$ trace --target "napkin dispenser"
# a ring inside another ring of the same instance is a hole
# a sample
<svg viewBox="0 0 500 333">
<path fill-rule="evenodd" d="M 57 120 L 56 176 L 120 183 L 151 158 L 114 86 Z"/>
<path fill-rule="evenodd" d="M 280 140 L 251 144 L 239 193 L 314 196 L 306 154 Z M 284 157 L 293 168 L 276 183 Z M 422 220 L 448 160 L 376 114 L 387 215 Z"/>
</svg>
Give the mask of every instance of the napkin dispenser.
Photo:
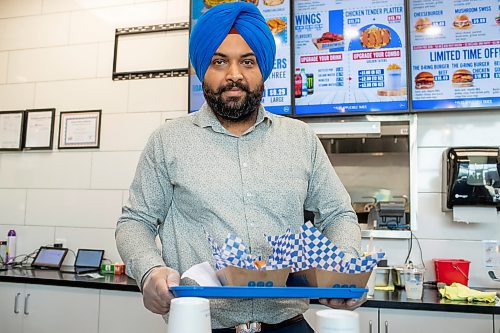
<svg viewBox="0 0 500 333">
<path fill-rule="evenodd" d="M 451 209 L 455 206 L 484 206 L 495 207 L 500 211 L 500 148 L 496 147 L 452 147 L 445 151 L 443 157 L 443 193 L 446 197 L 442 199 L 443 205 L 443 211 Z"/>
</svg>

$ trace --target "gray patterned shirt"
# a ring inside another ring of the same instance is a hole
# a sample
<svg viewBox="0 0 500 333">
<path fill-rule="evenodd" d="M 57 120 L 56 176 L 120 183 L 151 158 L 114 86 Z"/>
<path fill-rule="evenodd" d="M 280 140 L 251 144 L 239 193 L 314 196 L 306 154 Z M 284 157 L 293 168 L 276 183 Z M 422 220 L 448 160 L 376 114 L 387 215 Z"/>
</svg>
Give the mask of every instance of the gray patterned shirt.
<svg viewBox="0 0 500 333">
<path fill-rule="evenodd" d="M 227 132 L 206 104 L 198 112 L 168 122 L 152 134 L 141 156 L 130 191 L 130 197 L 117 224 L 116 235 L 117 246 L 131 276 L 139 282 L 152 266 L 166 266 L 176 269 L 181 274 L 193 265 L 206 261 L 214 264 L 205 231 L 209 233 L 218 244 L 222 244 L 228 233 L 241 237 L 252 253 L 266 258 L 272 253 L 264 236 L 283 234 L 288 227 L 296 233 L 304 222 L 303 209 L 314 212 L 316 226 L 339 247 L 350 254 L 359 255 L 360 245 L 360 230 L 347 193 L 336 174 L 319 140 L 309 126 L 301 121 L 268 113 L 261 107 L 255 124 L 239 137 Z M 307 310 L 309 301 L 301 299 L 211 299 L 212 328 L 225 328 L 252 321 L 279 323 Z M 161 255 L 154 242 L 157 235 L 161 241 Z"/>
</svg>

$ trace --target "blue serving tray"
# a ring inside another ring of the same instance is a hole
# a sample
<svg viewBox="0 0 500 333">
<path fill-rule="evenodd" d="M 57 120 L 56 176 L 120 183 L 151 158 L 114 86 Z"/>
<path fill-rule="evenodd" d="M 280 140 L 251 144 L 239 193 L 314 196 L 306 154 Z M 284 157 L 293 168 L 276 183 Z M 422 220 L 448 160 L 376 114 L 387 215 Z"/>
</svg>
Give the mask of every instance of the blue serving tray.
<svg viewBox="0 0 500 333">
<path fill-rule="evenodd" d="M 329 298 L 338 298 L 342 299 L 351 298 L 361 298 L 368 289 L 362 288 L 331 288 L 309 287 L 254 287 L 232 286 L 214 287 L 192 286 L 177 286 L 170 289 L 174 296 L 179 297 L 193 297 L 216 298 L 306 298 L 310 299 Z"/>
</svg>

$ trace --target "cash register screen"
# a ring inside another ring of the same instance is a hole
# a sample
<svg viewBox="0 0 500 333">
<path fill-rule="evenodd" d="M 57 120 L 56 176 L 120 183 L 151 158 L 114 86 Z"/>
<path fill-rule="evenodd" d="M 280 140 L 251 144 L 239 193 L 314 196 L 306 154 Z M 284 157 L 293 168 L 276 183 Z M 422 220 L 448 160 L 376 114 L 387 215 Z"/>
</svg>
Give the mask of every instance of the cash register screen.
<svg viewBox="0 0 500 333">
<path fill-rule="evenodd" d="M 68 250 L 65 248 L 61 248 L 41 247 L 38 252 L 37 255 L 31 265 L 34 267 L 45 268 L 60 268 L 61 265 L 65 257 Z"/>
</svg>

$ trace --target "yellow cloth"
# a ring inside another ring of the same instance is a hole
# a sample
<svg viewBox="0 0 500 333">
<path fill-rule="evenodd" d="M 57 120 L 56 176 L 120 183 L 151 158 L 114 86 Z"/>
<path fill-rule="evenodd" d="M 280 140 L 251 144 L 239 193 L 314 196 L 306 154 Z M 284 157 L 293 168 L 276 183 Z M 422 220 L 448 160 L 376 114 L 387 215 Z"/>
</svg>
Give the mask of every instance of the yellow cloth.
<svg viewBox="0 0 500 333">
<path fill-rule="evenodd" d="M 459 283 L 454 283 L 449 286 L 439 289 L 441 297 L 451 300 L 456 301 L 481 302 L 495 303 L 496 299 L 496 292 L 484 292 L 472 289 Z"/>
<path fill-rule="evenodd" d="M 391 284 L 387 286 L 378 286 L 374 287 L 375 290 L 388 291 L 394 291 L 394 289 L 395 289 L 393 284 Z"/>
</svg>

